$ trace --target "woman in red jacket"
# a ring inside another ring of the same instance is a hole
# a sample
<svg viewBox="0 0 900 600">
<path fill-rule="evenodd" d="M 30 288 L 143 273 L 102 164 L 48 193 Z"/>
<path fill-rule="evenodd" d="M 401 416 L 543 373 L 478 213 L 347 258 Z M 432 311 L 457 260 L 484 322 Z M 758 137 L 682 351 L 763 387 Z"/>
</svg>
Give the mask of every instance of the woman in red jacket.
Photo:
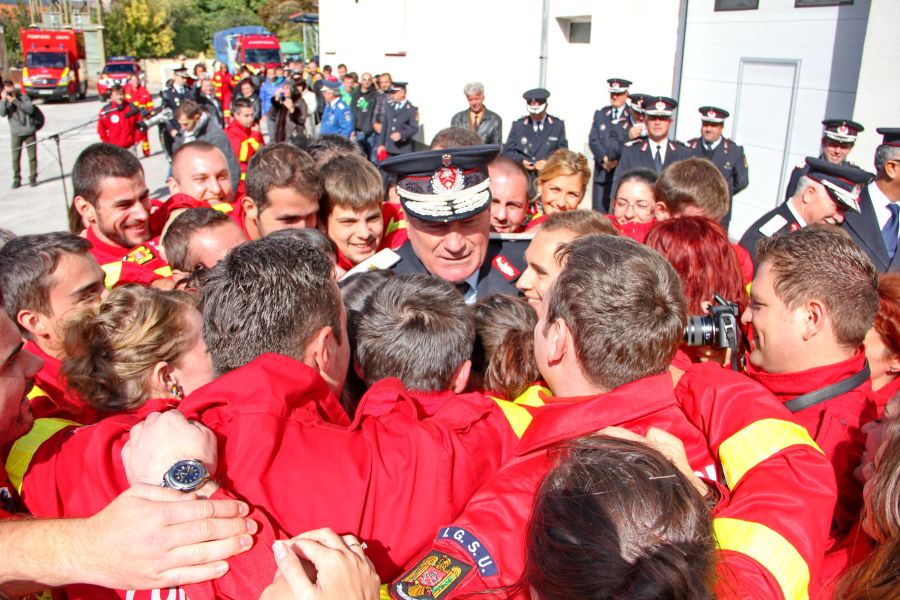
<svg viewBox="0 0 900 600">
<path fill-rule="evenodd" d="M 885 406 L 892 396 L 900 390 L 900 273 L 891 273 L 880 276 L 878 285 L 879 309 L 873 326 L 868 332 L 864 341 L 866 355 L 871 373 L 873 396 L 880 416 Z"/>
</svg>

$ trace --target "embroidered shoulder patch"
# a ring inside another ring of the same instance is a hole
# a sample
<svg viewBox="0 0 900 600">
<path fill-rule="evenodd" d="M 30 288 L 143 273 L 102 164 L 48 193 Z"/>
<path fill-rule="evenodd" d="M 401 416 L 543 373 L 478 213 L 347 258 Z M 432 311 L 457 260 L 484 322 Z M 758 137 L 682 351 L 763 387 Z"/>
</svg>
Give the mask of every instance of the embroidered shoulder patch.
<svg viewBox="0 0 900 600">
<path fill-rule="evenodd" d="M 504 277 L 508 281 L 512 281 L 520 275 L 520 271 L 513 266 L 506 257 L 499 255 L 493 259 L 492 263 L 495 269 L 497 269 Z"/>
<path fill-rule="evenodd" d="M 154 253 L 146 245 L 140 245 L 129 252 L 125 257 L 125 261 L 134 263 L 141 265 L 145 264 L 153 260 L 155 257 Z"/>
<path fill-rule="evenodd" d="M 759 228 L 759 232 L 766 237 L 770 237 L 783 228 L 789 222 L 783 216 L 776 214 L 769 220 Z"/>
<path fill-rule="evenodd" d="M 472 558 L 483 577 L 496 575 L 499 572 L 497 566 L 491 555 L 487 549 L 475 536 L 464 529 L 453 527 L 449 527 L 441 530 L 438 537 L 440 539 L 449 539 L 454 541 L 468 553 Z"/>
<path fill-rule="evenodd" d="M 392 586 L 391 591 L 393 597 L 405 600 L 414 600 L 427 599 L 436 600 L 444 597 L 452 591 L 472 569 L 472 566 L 441 552 L 431 551 L 419 562 L 397 580 Z"/>
</svg>

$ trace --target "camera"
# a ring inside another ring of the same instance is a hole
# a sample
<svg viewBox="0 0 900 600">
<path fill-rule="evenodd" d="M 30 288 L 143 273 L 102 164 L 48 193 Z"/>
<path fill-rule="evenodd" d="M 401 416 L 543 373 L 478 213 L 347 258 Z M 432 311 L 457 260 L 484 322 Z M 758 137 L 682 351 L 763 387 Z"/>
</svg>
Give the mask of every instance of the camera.
<svg viewBox="0 0 900 600">
<path fill-rule="evenodd" d="M 685 343 L 689 346 L 708 346 L 737 349 L 739 330 L 738 326 L 739 310 L 738 305 L 727 301 L 718 294 L 714 294 L 714 302 L 707 309 L 707 315 L 699 316 L 689 316 L 685 327 L 684 336 Z"/>
<path fill-rule="evenodd" d="M 147 130 L 154 126 L 167 123 L 173 118 L 173 111 L 167 107 L 157 109 L 151 112 L 149 116 L 138 123 L 138 127 L 143 130 Z"/>
</svg>

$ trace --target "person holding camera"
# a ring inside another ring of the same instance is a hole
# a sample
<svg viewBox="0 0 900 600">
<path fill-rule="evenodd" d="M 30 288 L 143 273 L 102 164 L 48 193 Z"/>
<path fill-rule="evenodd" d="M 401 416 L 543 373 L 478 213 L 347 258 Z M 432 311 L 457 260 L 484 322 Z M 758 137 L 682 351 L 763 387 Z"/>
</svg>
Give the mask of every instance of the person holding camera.
<svg viewBox="0 0 900 600">
<path fill-rule="evenodd" d="M 109 143 L 125 149 L 132 149 L 141 139 L 138 127 L 142 110 L 125 100 L 125 92 L 121 85 L 116 84 L 110 89 L 110 102 L 102 106 L 98 119 L 97 126 L 98 134 L 102 142 Z"/>
<path fill-rule="evenodd" d="M 23 147 L 27 149 L 30 175 L 29 184 L 34 188 L 37 184 L 37 165 L 36 128 L 34 118 L 35 109 L 30 98 L 26 95 L 20 95 L 16 90 L 15 84 L 9 80 L 4 80 L 3 85 L 2 97 L 0 97 L 0 116 L 8 118 L 10 127 L 12 150 L 13 190 L 21 186 L 20 160 Z"/>
<path fill-rule="evenodd" d="M 285 81 L 272 96 L 271 103 L 267 116 L 270 139 L 271 143 L 286 142 L 294 143 L 297 137 L 305 137 L 305 127 L 308 109 L 301 92 L 293 81 Z"/>
</svg>

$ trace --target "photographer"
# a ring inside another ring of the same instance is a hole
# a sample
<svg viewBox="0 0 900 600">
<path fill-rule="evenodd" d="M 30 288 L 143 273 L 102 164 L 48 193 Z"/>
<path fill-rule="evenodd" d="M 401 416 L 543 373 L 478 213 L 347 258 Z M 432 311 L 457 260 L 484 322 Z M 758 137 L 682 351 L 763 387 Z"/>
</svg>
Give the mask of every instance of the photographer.
<svg viewBox="0 0 900 600">
<path fill-rule="evenodd" d="M 12 81 L 4 80 L 3 85 L 2 98 L 0 98 L 0 116 L 5 117 L 9 120 L 12 145 L 12 163 L 13 177 L 12 188 L 15 189 L 21 186 L 20 162 L 22 149 L 24 145 L 28 152 L 30 177 L 29 184 L 34 188 L 37 184 L 37 165 L 36 128 L 33 116 L 35 109 L 30 98 L 26 95 L 20 95 L 16 90 L 15 85 Z"/>
<path fill-rule="evenodd" d="M 267 115 L 269 126 L 269 133 L 272 143 L 285 142 L 295 143 L 296 138 L 305 138 L 305 127 L 308 109 L 301 92 L 293 82 L 286 82 L 272 95 L 271 106 Z"/>
<path fill-rule="evenodd" d="M 101 107 L 97 125 L 98 134 L 102 142 L 111 144 L 131 150 L 141 139 L 138 129 L 141 113 L 139 108 L 126 101 L 123 86 L 116 84 L 110 90 L 110 101 Z"/>
</svg>

